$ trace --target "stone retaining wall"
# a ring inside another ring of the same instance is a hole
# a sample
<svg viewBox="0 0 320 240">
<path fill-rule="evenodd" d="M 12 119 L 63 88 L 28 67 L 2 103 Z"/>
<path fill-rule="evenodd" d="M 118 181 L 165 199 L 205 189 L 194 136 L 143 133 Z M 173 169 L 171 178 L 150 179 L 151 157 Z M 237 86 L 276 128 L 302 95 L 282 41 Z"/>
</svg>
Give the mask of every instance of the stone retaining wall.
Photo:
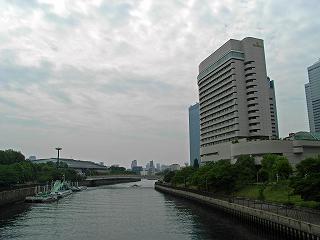
<svg viewBox="0 0 320 240">
<path fill-rule="evenodd" d="M 0 192 L 0 206 L 4 206 L 3 205 L 17 202 L 24 201 L 27 196 L 31 196 L 35 195 L 37 187 L 29 187 L 28 188 L 24 188 Z"/>
<path fill-rule="evenodd" d="M 186 191 L 179 190 L 157 184 L 156 183 L 155 189 L 162 192 L 181 197 L 195 201 L 218 208 L 237 216 L 247 218 L 250 220 L 255 221 L 262 222 L 259 220 L 263 220 L 262 225 L 268 225 L 272 226 L 277 229 L 283 231 L 287 231 L 294 236 L 300 239 L 320 239 L 320 226 L 306 222 L 279 215 L 275 213 L 265 211 L 248 207 L 209 197 Z M 300 235 L 305 236 L 301 238 Z"/>
</svg>

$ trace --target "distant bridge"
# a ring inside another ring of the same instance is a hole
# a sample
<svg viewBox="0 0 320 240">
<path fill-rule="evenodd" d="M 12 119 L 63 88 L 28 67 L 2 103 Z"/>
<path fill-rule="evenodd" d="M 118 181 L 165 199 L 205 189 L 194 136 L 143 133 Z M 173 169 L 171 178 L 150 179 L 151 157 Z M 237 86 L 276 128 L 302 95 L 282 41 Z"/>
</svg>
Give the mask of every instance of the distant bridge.
<svg viewBox="0 0 320 240">
<path fill-rule="evenodd" d="M 157 180 L 161 178 L 158 176 L 145 176 L 130 174 L 127 175 L 103 175 L 89 176 L 85 179 L 88 180 L 106 179 L 111 179 L 115 178 L 119 179 L 128 178 L 140 179 Z"/>
<path fill-rule="evenodd" d="M 141 181 L 141 177 L 136 175 L 131 175 L 128 176 L 124 175 L 119 175 L 115 176 L 109 175 L 107 176 L 91 176 L 86 178 L 81 184 L 89 187 L 93 187 L 103 185 L 110 185 L 114 184 L 123 183 L 134 182 Z"/>
<path fill-rule="evenodd" d="M 155 180 L 160 179 L 156 176 L 150 176 L 130 175 L 101 175 L 99 176 L 88 176 L 82 183 L 82 185 L 88 186 L 90 187 L 104 185 L 110 185 L 120 183 L 124 183 L 141 181 L 141 179 Z"/>
</svg>

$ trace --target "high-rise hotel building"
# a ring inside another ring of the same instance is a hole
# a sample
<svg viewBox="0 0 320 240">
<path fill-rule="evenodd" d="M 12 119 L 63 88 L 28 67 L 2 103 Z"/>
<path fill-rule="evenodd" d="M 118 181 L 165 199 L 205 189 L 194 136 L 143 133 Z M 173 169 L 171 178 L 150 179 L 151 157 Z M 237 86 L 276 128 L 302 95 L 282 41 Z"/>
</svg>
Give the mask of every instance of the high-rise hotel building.
<svg viewBox="0 0 320 240">
<path fill-rule="evenodd" d="M 250 37 L 248 37 L 240 41 L 231 39 L 200 63 L 199 68 L 198 82 L 200 106 L 200 153 L 202 162 L 215 160 L 219 159 L 219 149 L 224 148 L 224 143 L 236 141 L 242 138 L 251 139 L 271 139 L 278 138 L 278 130 L 276 104 L 274 89 L 274 83 L 267 76 L 263 40 Z"/>
</svg>

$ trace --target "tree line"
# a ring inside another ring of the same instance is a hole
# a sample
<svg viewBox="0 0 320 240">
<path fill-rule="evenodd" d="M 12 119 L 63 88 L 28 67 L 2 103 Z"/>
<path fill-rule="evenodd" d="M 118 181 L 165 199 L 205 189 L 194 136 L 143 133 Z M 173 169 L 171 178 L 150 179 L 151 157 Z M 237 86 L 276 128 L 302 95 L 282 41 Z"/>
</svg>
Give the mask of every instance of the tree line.
<svg viewBox="0 0 320 240">
<path fill-rule="evenodd" d="M 67 180 L 74 181 L 78 181 L 82 179 L 75 170 L 68 168 L 67 164 L 61 163 L 57 167 L 57 164 L 52 162 L 47 163 L 35 164 L 25 159 L 25 156 L 21 152 L 8 149 L 10 150 L 0 150 L 0 187 L 3 188 L 11 187 L 18 184 L 33 183 L 45 183 L 59 179 L 63 177 Z"/>
<path fill-rule="evenodd" d="M 272 154 L 268 154 L 262 157 L 261 164 L 256 164 L 254 157 L 247 155 L 239 156 L 233 165 L 230 160 L 222 160 L 215 162 L 209 162 L 201 166 L 194 164 L 194 167 L 187 167 L 175 172 L 166 172 L 163 180 L 174 185 L 196 188 L 200 190 L 230 194 L 249 184 L 258 183 L 262 186 L 269 184 L 274 184 L 278 182 L 285 182 L 293 189 L 293 193 L 300 195 L 305 200 L 309 200 L 320 201 L 320 156 L 313 158 L 308 158 L 302 161 L 293 168 L 286 157 Z"/>
</svg>

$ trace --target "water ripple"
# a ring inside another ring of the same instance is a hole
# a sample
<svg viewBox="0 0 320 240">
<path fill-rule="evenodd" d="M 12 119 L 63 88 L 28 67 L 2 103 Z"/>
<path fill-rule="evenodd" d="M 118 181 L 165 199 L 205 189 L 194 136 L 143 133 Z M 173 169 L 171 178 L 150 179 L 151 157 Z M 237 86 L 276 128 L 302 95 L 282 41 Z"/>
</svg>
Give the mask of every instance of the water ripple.
<svg viewBox="0 0 320 240">
<path fill-rule="evenodd" d="M 205 239 L 221 239 L 225 240 L 236 239 L 268 239 L 258 237 L 247 228 L 241 225 L 234 224 L 231 219 L 224 218 L 213 211 L 183 200 L 164 195 L 153 189 L 153 182 L 144 180 L 140 184 L 141 188 L 131 188 L 131 184 L 123 184 L 91 188 L 86 191 L 76 193 L 63 199 L 58 202 L 49 204 L 36 204 L 19 206 L 19 210 L 13 208 L 11 216 L 0 212 L 0 239 L 19 240 L 49 240 L 53 239 L 76 240 L 88 239 L 95 240 L 106 239 L 111 240 L 115 239 L 124 240 L 128 239 L 133 240 L 150 239 L 154 240 Z"/>
</svg>

